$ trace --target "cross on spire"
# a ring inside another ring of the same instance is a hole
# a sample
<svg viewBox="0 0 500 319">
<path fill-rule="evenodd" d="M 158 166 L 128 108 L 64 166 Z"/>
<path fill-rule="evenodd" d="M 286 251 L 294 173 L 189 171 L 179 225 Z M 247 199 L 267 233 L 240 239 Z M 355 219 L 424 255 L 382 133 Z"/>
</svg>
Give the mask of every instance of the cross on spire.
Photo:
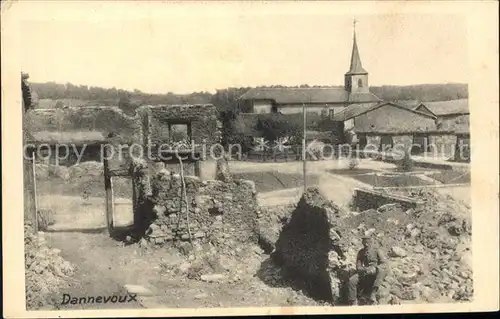
<svg viewBox="0 0 500 319">
<path fill-rule="evenodd" d="M 355 28 L 358 21 L 355 19 L 353 19 L 353 45 L 351 57 L 351 63 L 350 68 L 347 74 L 367 74 L 367 73 L 362 66 L 361 60 L 359 54 L 356 38 L 356 32 Z"/>
</svg>

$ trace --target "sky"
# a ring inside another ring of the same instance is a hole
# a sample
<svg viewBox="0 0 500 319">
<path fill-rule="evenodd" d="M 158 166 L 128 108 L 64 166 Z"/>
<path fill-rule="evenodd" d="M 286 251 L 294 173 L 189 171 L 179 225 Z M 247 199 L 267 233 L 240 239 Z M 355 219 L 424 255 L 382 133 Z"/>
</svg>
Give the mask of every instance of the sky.
<svg viewBox="0 0 500 319">
<path fill-rule="evenodd" d="M 209 91 L 230 87 L 241 87 L 263 85 L 343 85 L 343 74 L 348 70 L 352 45 L 353 19 L 357 20 L 356 31 L 359 50 L 363 66 L 369 73 L 369 85 L 398 85 L 457 82 L 467 83 L 467 25 L 463 16 L 456 14 L 408 13 L 356 13 L 329 7 L 313 9 L 313 3 L 282 11 L 277 5 L 263 10 L 256 4 L 247 7 L 233 5 L 220 8 L 195 3 L 180 5 L 156 3 L 156 7 L 125 4 L 119 9 L 93 4 L 79 7 L 68 1 L 66 6 L 59 5 L 56 10 L 45 9 L 39 15 L 35 9 L 25 17 L 19 29 L 23 40 L 21 44 L 21 70 L 29 73 L 31 82 L 54 81 L 60 83 L 119 88 L 129 90 L 136 89 L 150 93 Z"/>
</svg>

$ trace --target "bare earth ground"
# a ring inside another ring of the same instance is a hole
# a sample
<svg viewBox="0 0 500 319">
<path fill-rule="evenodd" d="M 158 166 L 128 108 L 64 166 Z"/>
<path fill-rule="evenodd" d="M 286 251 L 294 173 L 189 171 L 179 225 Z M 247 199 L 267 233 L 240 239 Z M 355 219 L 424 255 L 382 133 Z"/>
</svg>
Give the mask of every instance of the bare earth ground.
<svg viewBox="0 0 500 319">
<path fill-rule="evenodd" d="M 157 296 L 151 300 L 143 302 L 143 306 L 180 308 L 213 307 L 318 305 L 317 302 L 290 288 L 267 283 L 257 275 L 268 258 L 258 246 L 249 246 L 247 254 L 235 255 L 227 264 L 233 263 L 231 271 L 237 273 L 239 280 L 212 283 L 190 279 L 184 274 L 164 269 L 180 269 L 187 259 L 176 250 L 158 250 L 154 252 L 146 252 L 135 245 L 124 246 L 103 233 L 63 232 L 46 233 L 47 242 L 51 247 L 61 249 L 61 256 L 76 266 L 74 281 L 68 291 L 61 291 L 59 297 L 62 301 L 63 292 L 78 296 L 120 295 L 124 293 L 123 286 L 127 284 L 141 285 L 153 291 Z M 45 190 L 39 200 L 40 207 L 52 209 L 56 214 L 52 230 L 97 229 L 105 227 L 104 198 L 93 196 L 84 201 L 80 196 L 53 194 Z M 341 206 L 347 207 L 351 199 L 354 188 L 371 186 L 349 177 L 327 172 L 333 169 L 343 169 L 348 167 L 348 160 L 307 162 L 308 186 L 316 185 L 332 200 Z M 232 161 L 229 166 L 234 174 L 269 172 L 302 176 L 302 162 L 278 163 L 253 163 Z M 294 184 L 292 188 L 283 188 L 258 194 L 258 203 L 263 206 L 271 206 L 297 203 L 304 189 Z M 132 202 L 125 198 L 116 198 L 115 203 L 115 225 L 125 226 L 132 222 Z M 470 187 L 440 188 L 439 192 L 445 193 L 470 205 Z M 382 170 L 393 169 L 395 165 L 363 159 L 357 169 L 362 170 Z M 215 170 L 213 163 L 205 162 L 202 171 L 204 179 L 213 178 Z M 120 307 L 140 307 L 140 303 L 120 304 Z M 102 304 L 82 306 L 86 308 L 107 307 Z M 117 305 L 107 304 L 111 309 Z M 70 305 L 73 309 L 80 306 Z"/>
<path fill-rule="evenodd" d="M 83 230 L 87 229 L 106 228 L 105 203 L 104 198 L 95 197 L 91 197 L 86 200 L 82 200 L 81 197 L 65 195 L 43 195 L 38 197 L 40 207 L 44 209 L 49 209 L 56 213 L 54 214 L 55 220 L 55 224 L 49 227 L 49 230 Z M 114 203 L 114 226 L 130 226 L 133 222 L 133 218 L 132 203 L 131 199 L 123 198 L 115 198 Z"/>
<path fill-rule="evenodd" d="M 158 294 L 153 305 L 149 302 L 148 307 L 186 308 L 209 307 L 270 306 L 283 306 L 291 304 L 310 305 L 317 305 L 317 303 L 287 287 L 271 287 L 255 276 L 261 265 L 268 257 L 262 253 L 259 247 L 255 246 L 249 247 L 250 255 L 241 258 L 239 267 L 231 264 L 233 272 L 238 267 L 240 281 L 234 282 L 210 283 L 187 278 L 185 274 L 166 273 L 162 271 L 162 267 L 178 269 L 185 260 L 177 250 L 156 250 L 152 252 L 145 252 L 135 245 L 123 247 L 105 234 L 59 233 L 46 234 L 48 244 L 53 247 L 61 249 L 61 256 L 77 266 L 74 277 L 75 283 L 70 290 L 60 291 L 60 301 L 65 292 L 77 297 L 84 296 L 119 295 L 124 293 L 123 286 L 127 284 L 135 284 L 143 286 Z M 127 304 L 127 307 L 140 307 L 137 303 Z M 99 305 L 88 305 L 85 309 L 94 308 Z M 69 304 L 68 309 L 76 306 Z"/>
</svg>

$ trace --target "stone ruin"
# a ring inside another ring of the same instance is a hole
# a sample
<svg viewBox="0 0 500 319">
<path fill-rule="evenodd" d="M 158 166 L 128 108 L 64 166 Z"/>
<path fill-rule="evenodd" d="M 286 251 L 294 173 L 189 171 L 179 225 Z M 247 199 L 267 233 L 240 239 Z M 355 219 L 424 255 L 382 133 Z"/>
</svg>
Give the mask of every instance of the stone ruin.
<svg viewBox="0 0 500 319">
<path fill-rule="evenodd" d="M 355 273 L 355 262 L 357 253 L 361 247 L 361 236 L 371 233 L 376 243 L 387 257 L 389 264 L 388 273 L 377 294 L 379 304 L 399 304 L 401 300 L 431 302 L 443 302 L 471 300 L 473 293 L 472 267 L 469 263 L 471 238 L 470 220 L 466 219 L 466 208 L 451 199 L 425 192 L 415 197 L 426 198 L 426 204 L 409 209 L 400 203 L 391 203 L 359 213 L 354 214 L 343 212 L 333 203 L 325 199 L 317 188 L 310 188 L 304 194 L 285 222 L 275 243 L 271 258 L 285 273 L 285 277 L 299 283 L 302 289 L 315 299 L 327 301 L 336 305 L 344 304 L 346 300 L 346 285 L 350 276 Z"/>
<path fill-rule="evenodd" d="M 340 216 L 340 208 L 324 198 L 317 188 L 310 188 L 303 195 L 288 221 L 283 227 L 275 245 L 275 249 L 271 256 L 277 264 L 283 266 L 291 277 L 300 279 L 305 285 L 306 290 L 315 298 L 336 303 L 341 298 L 339 278 L 348 277 L 349 265 L 344 254 L 345 240 L 341 229 L 336 222 Z"/>
<path fill-rule="evenodd" d="M 191 241 L 200 243 L 209 242 L 229 245 L 232 240 L 245 241 L 251 239 L 256 218 L 256 192 L 254 182 L 241 180 L 233 180 L 228 169 L 227 160 L 223 158 L 217 164 L 218 169 L 217 180 L 202 180 L 200 176 L 193 176 L 193 165 L 197 164 L 200 169 L 199 161 L 193 160 L 183 162 L 187 202 L 183 197 L 179 163 L 174 154 L 171 162 L 165 162 L 158 158 L 158 150 L 153 146 L 158 144 L 171 145 L 174 126 L 186 128 L 188 150 L 194 149 L 201 156 L 209 154 L 211 147 L 220 141 L 220 124 L 217 118 L 217 111 L 214 105 L 206 105 L 180 105 L 140 106 L 133 117 L 124 113 L 118 107 L 87 107 L 56 109 L 30 110 L 24 118 L 24 125 L 27 137 L 25 142 L 34 145 L 48 144 L 52 147 L 69 143 L 89 148 L 89 144 L 95 146 L 99 150 L 92 159 L 97 165 L 104 145 L 113 147 L 114 156 L 107 161 L 103 173 L 108 178 L 112 176 L 130 177 L 133 182 L 133 195 L 134 227 L 130 234 L 138 240 L 142 239 L 159 246 Z M 135 143 L 147 148 L 152 146 L 150 153 L 146 152 L 138 152 L 138 148 L 130 148 Z M 98 164 L 98 169 L 102 172 L 103 166 Z"/>
<path fill-rule="evenodd" d="M 229 182 L 214 180 L 203 181 L 195 176 L 185 176 L 186 201 L 183 194 L 182 180 L 180 174 L 172 174 L 165 169 L 151 178 L 151 194 L 147 198 L 149 209 L 140 211 L 144 233 L 144 239 L 156 245 L 170 245 L 182 242 L 211 243 L 217 246 L 231 246 L 230 241 L 244 242 L 255 241 L 254 236 L 257 210 L 255 185 L 252 181 L 242 180 L 233 180 Z"/>
</svg>

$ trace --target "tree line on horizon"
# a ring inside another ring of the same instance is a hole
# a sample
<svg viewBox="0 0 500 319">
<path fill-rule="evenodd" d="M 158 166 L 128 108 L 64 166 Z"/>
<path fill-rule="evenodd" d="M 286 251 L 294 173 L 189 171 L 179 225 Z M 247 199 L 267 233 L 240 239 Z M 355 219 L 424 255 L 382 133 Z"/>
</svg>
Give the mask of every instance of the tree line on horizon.
<svg viewBox="0 0 500 319">
<path fill-rule="evenodd" d="M 118 106 L 126 111 L 132 110 L 141 105 L 176 104 L 203 104 L 210 103 L 216 105 L 220 111 L 235 110 L 237 99 L 253 87 L 231 87 L 218 90 L 214 93 L 206 92 L 195 92 L 188 94 L 177 94 L 170 92 L 163 94 L 148 94 L 136 89 L 132 91 L 83 85 L 76 85 L 69 83 L 63 84 L 51 82 L 31 83 L 31 87 L 36 93 L 39 99 L 45 99 L 60 100 L 69 99 L 86 101 L 87 105 L 101 105 Z M 371 86 L 370 91 L 382 99 L 388 101 L 408 100 L 429 101 L 438 101 L 468 98 L 468 84 L 456 83 L 449 84 L 428 84 L 399 86 L 395 85 Z M 311 86 L 307 85 L 290 86 L 273 85 L 275 86 L 259 86 L 259 88 L 295 88 L 336 87 L 340 88 L 343 86 Z M 62 103 L 58 103 L 58 107 L 62 107 Z"/>
</svg>

